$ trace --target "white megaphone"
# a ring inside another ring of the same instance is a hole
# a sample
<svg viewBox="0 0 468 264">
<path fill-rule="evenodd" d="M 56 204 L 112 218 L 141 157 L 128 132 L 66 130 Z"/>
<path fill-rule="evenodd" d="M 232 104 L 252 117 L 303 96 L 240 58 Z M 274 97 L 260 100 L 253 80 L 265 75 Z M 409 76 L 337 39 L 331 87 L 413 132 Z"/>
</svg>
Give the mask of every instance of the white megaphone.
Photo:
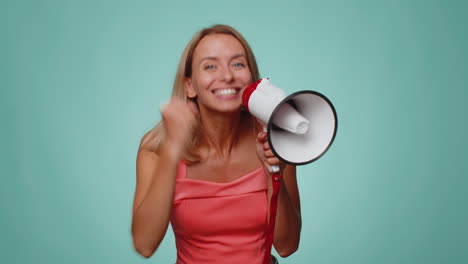
<svg viewBox="0 0 468 264">
<path fill-rule="evenodd" d="M 314 91 L 305 90 L 294 93 L 288 96 L 285 95 L 284 91 L 271 84 L 267 77 L 257 81 L 246 87 L 242 95 L 242 99 L 244 108 L 260 121 L 266 129 L 269 145 L 274 154 L 284 163 L 294 165 L 303 165 L 314 161 L 321 157 L 330 147 L 335 137 L 337 129 L 337 117 L 336 112 L 331 102 L 323 95 Z"/>
</svg>

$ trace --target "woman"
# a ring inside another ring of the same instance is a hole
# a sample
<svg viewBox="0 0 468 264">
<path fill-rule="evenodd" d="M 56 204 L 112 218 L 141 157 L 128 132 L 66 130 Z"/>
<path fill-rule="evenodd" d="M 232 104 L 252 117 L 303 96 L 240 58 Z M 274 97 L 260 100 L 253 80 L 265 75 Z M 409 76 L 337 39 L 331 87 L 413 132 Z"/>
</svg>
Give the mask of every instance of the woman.
<svg viewBox="0 0 468 264">
<path fill-rule="evenodd" d="M 252 263 L 261 264 L 265 253 L 265 237 L 271 184 L 267 165 L 280 165 L 283 180 L 281 184 L 273 243 L 276 250 L 283 257 L 290 256 L 298 247 L 301 227 L 300 206 L 295 167 L 283 165 L 273 154 L 268 145 L 266 135 L 252 116 L 242 110 L 241 94 L 246 86 L 260 77 L 252 50 L 239 32 L 229 26 L 217 25 L 198 32 L 188 44 L 181 57 L 173 88 L 173 98 L 162 110 L 162 121 L 144 136 L 141 142 L 137 158 L 137 175 L 133 211 L 132 231 L 134 247 L 143 257 L 151 257 L 164 237 L 170 221 L 175 234 L 177 249 L 177 263 Z"/>
</svg>

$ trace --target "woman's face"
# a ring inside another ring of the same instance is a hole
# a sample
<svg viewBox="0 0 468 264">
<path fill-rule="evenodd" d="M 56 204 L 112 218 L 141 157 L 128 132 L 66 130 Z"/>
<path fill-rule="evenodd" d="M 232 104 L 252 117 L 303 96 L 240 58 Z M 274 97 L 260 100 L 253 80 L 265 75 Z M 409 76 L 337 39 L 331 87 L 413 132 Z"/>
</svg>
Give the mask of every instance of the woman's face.
<svg viewBox="0 0 468 264">
<path fill-rule="evenodd" d="M 192 63 L 192 76 L 186 80 L 186 93 L 188 97 L 196 99 L 201 111 L 204 108 L 212 111 L 225 112 L 239 111 L 241 107 L 242 102 L 241 98 L 243 89 L 252 82 L 252 77 L 248 65 L 245 51 L 241 43 L 233 36 L 226 34 L 215 34 L 205 36 L 199 43 L 194 51 Z"/>
</svg>

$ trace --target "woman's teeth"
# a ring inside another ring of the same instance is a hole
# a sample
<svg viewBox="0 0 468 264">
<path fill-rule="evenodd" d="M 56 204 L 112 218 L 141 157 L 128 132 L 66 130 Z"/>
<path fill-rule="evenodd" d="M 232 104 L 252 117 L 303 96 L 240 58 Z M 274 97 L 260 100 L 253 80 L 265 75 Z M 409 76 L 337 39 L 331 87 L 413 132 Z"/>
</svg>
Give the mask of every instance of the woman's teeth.
<svg viewBox="0 0 468 264">
<path fill-rule="evenodd" d="M 223 95 L 221 96 L 233 95 L 237 93 L 236 89 L 232 88 L 227 88 L 229 89 L 220 89 L 215 91 L 215 95 Z"/>
</svg>

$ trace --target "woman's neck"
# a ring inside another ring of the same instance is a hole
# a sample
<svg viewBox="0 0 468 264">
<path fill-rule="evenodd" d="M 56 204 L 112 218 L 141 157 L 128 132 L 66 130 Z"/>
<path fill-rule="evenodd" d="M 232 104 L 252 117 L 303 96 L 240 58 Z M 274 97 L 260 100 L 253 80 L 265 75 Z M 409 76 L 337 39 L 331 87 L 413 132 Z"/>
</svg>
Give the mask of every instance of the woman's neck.
<svg viewBox="0 0 468 264">
<path fill-rule="evenodd" d="M 229 158 L 245 131 L 246 125 L 250 122 L 245 122 L 246 117 L 239 111 L 234 113 L 201 113 L 202 135 L 200 147 L 206 151 L 206 157 L 217 158 Z"/>
</svg>

